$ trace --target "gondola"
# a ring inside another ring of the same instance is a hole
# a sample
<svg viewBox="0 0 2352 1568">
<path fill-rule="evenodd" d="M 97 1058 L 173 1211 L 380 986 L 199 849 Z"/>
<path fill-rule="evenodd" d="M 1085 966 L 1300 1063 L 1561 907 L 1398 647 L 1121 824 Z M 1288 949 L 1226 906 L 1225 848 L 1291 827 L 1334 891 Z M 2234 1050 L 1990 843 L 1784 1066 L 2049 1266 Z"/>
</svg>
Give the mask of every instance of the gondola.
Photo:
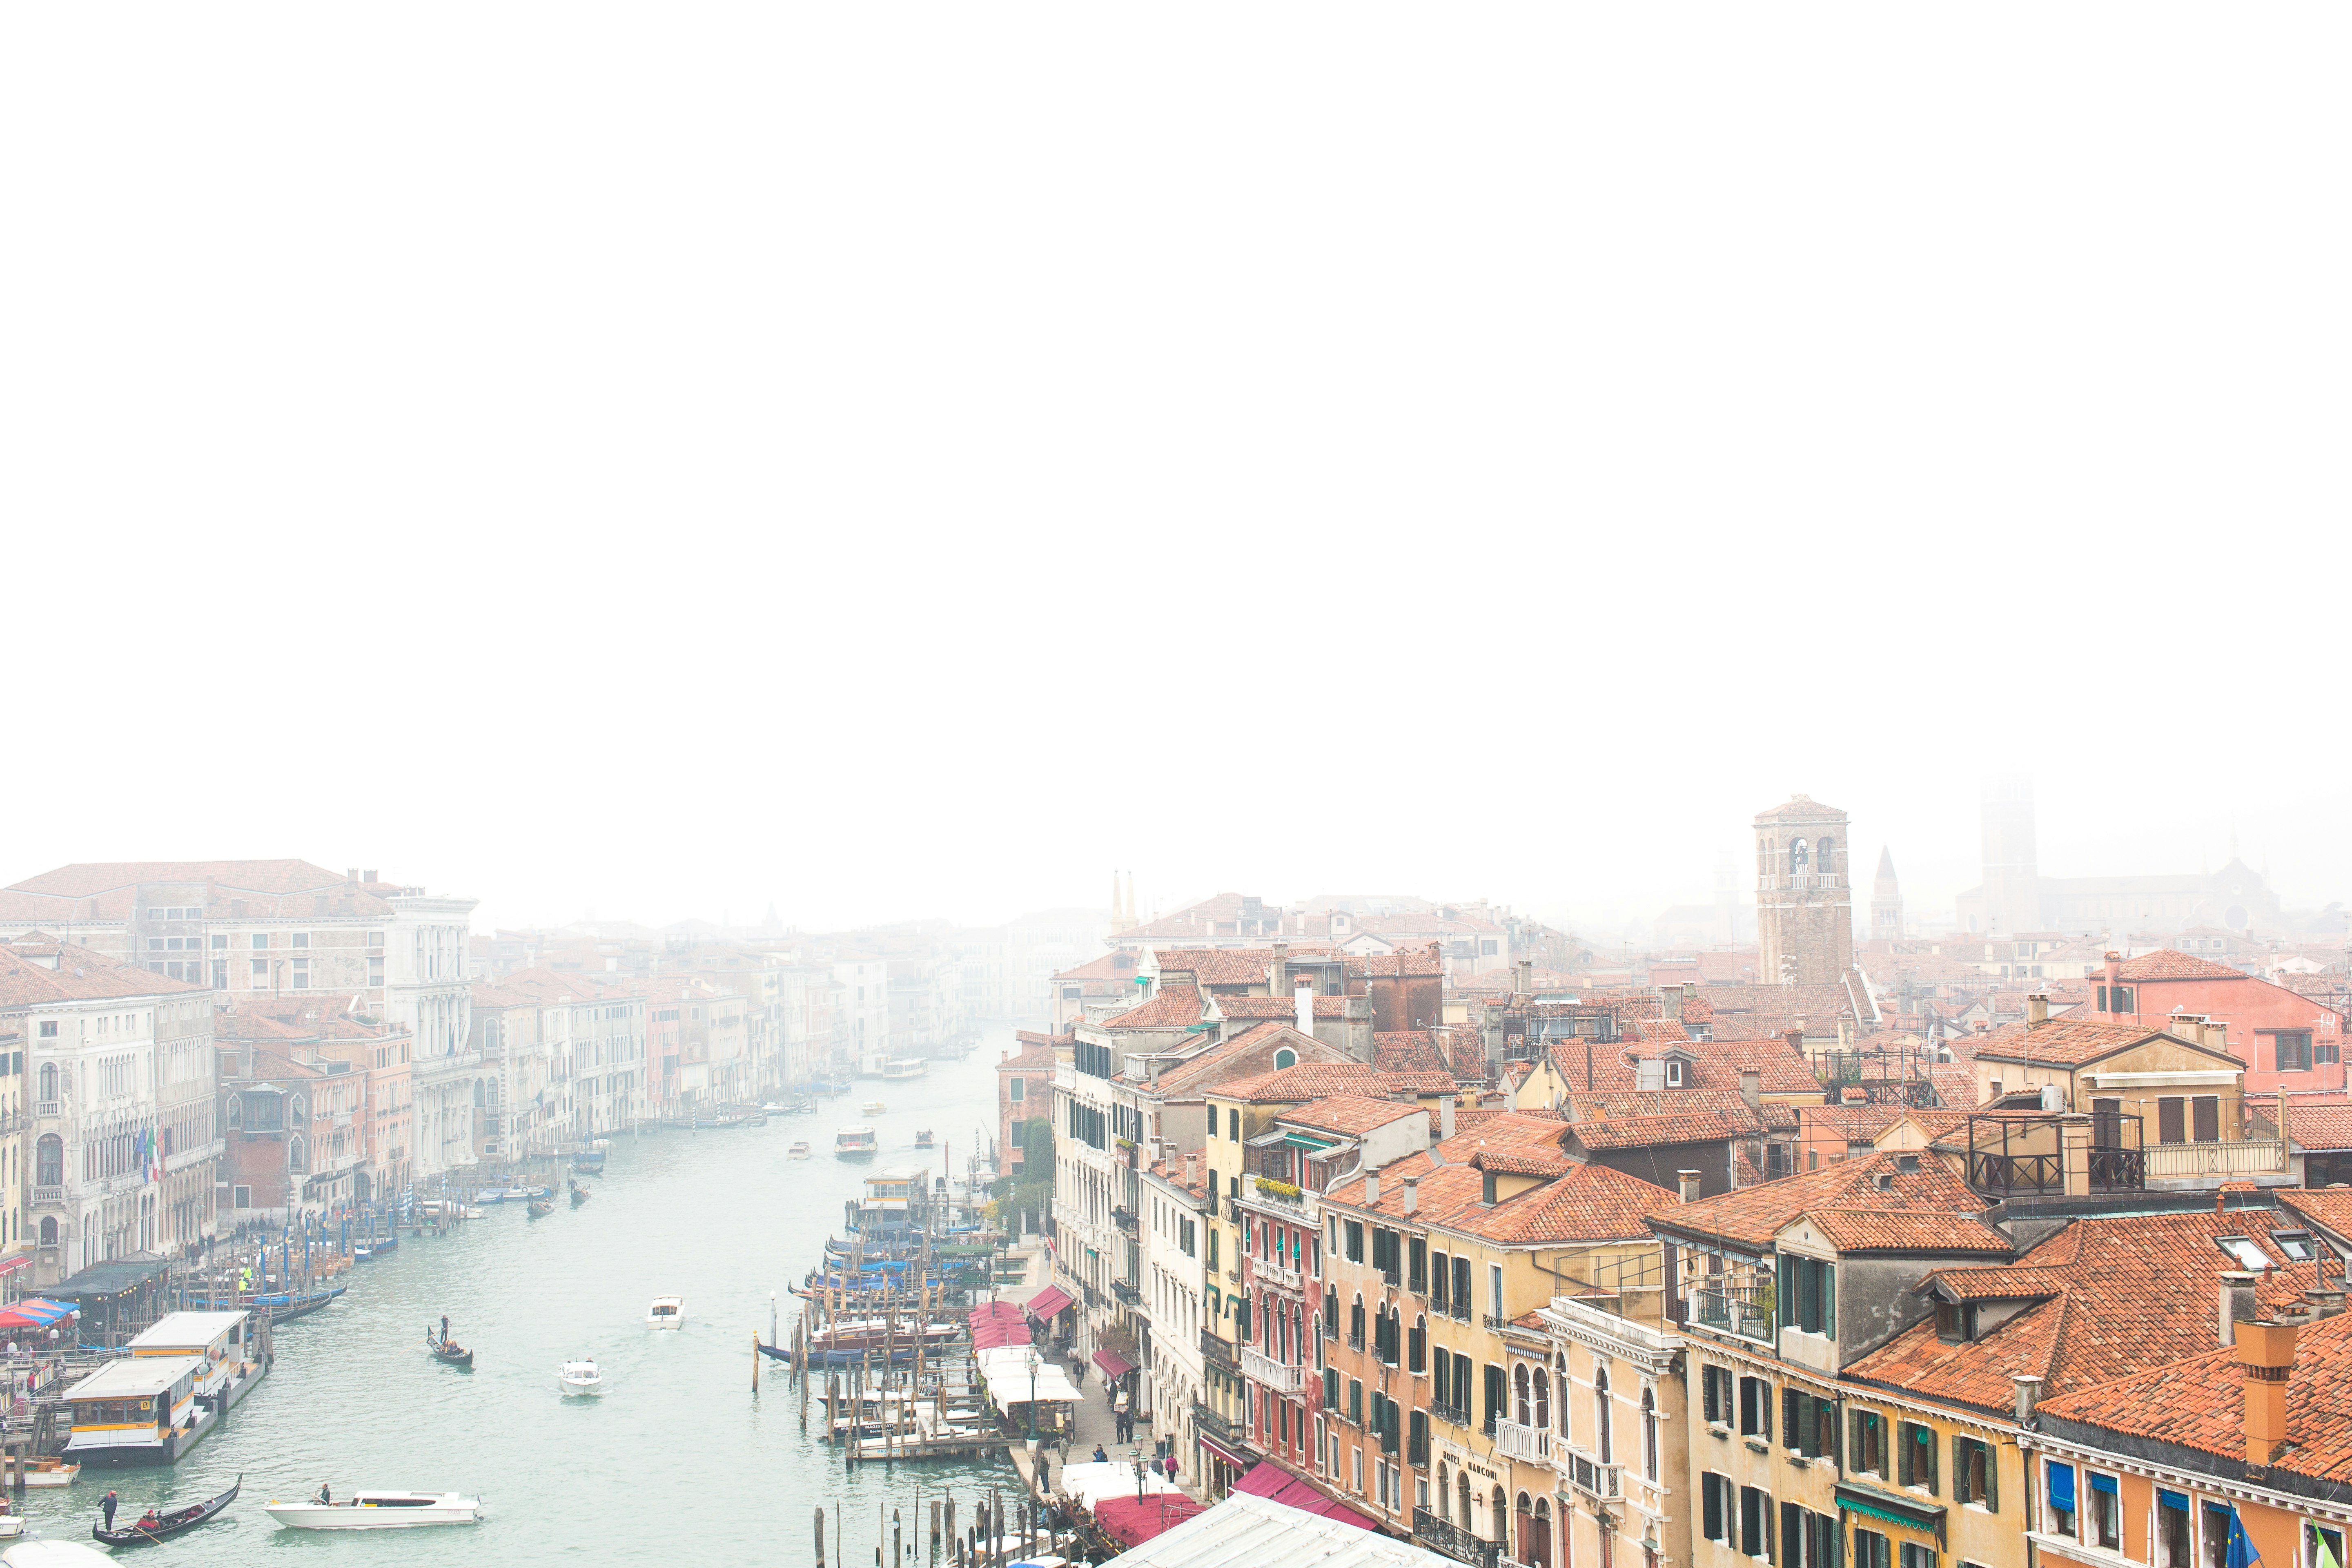
<svg viewBox="0 0 2352 1568">
<path fill-rule="evenodd" d="M 570 1198 L 572 1205 L 575 1208 L 584 1204 L 590 1196 L 588 1190 L 580 1185 L 576 1181 L 570 1184 Z"/>
<path fill-rule="evenodd" d="M 135 1524 L 126 1528 L 110 1530 L 101 1525 L 92 1526 L 95 1540 L 111 1546 L 132 1546 L 156 1543 L 205 1523 L 225 1510 L 237 1496 L 241 1489 L 242 1474 L 228 1490 L 205 1502 L 163 1514 L 158 1524 L 143 1528 Z"/>
<path fill-rule="evenodd" d="M 474 1352 L 444 1338 L 436 1338 L 429 1329 L 425 1339 L 427 1349 L 436 1361 L 446 1364 L 471 1371 L 474 1360 Z"/>
<path fill-rule="evenodd" d="M 533 1199 L 527 1204 L 527 1211 L 530 1218 L 534 1219 L 544 1216 L 553 1212 L 554 1206 L 551 1201 L 545 1199 Z"/>
</svg>

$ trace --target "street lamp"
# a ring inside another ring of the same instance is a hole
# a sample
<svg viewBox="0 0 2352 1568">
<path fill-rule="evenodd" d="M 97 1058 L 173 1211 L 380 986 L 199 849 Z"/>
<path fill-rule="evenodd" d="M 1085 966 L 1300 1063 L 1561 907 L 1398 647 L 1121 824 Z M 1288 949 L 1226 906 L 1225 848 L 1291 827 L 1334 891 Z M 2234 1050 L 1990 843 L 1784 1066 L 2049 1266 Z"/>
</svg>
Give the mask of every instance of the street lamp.
<svg viewBox="0 0 2352 1568">
<path fill-rule="evenodd" d="M 1041 1359 L 1033 1345 L 1026 1352 L 1026 1363 L 1030 1376 L 1031 1399 L 1027 1407 L 1027 1435 L 1034 1454 L 1035 1436 L 1035 1403 L 1036 1379 Z"/>
</svg>

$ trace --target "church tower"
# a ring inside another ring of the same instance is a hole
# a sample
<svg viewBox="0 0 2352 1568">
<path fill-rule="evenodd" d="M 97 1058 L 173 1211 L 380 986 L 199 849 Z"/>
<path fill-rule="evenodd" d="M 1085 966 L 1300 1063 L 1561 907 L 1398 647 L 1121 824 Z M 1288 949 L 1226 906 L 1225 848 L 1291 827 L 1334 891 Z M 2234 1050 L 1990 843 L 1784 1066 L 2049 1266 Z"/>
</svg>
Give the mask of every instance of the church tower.
<svg viewBox="0 0 2352 1568">
<path fill-rule="evenodd" d="M 1871 935 L 1874 940 L 1891 941 L 1899 939 L 1903 934 L 1902 901 L 1890 848 L 1883 846 L 1881 858 L 1875 874 L 1871 906 Z"/>
<path fill-rule="evenodd" d="M 1757 976 L 1759 984 L 1832 984 L 1840 983 L 1853 962 L 1853 921 L 1845 813 L 1800 794 L 1755 817 L 1759 957 Z"/>
</svg>

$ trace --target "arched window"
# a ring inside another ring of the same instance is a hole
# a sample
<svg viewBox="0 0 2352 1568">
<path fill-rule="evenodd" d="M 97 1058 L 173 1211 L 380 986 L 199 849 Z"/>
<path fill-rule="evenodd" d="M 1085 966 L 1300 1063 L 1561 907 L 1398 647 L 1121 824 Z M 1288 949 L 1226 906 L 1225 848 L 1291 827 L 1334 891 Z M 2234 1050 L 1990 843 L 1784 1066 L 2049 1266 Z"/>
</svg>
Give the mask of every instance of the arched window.
<svg viewBox="0 0 2352 1568">
<path fill-rule="evenodd" d="M 47 1186 L 61 1185 L 63 1182 L 63 1144 L 60 1137 L 53 1133 L 40 1137 L 37 1145 L 37 1184 Z"/>
<path fill-rule="evenodd" d="M 241 1095 L 232 1093 L 227 1098 L 227 1127 L 233 1131 L 241 1130 L 243 1123 L 243 1100 Z"/>
<path fill-rule="evenodd" d="M 1339 1310 L 1335 1288 L 1327 1287 L 1323 1313 L 1324 1322 L 1324 1334 L 1327 1339 L 1337 1339 L 1339 1331 Z"/>
<path fill-rule="evenodd" d="M 1550 1424 L 1549 1397 L 1549 1379 L 1546 1371 L 1538 1366 L 1533 1373 L 1533 1426 L 1539 1429 L 1548 1429 Z"/>
<path fill-rule="evenodd" d="M 1645 1387 L 1643 1397 L 1643 1472 L 1645 1479 L 1653 1482 L 1659 1480 L 1659 1431 L 1654 1393 Z"/>
<path fill-rule="evenodd" d="M 1834 838 L 1826 837 L 1818 840 L 1814 851 L 1816 863 L 1821 873 L 1826 876 L 1834 872 Z"/>
<path fill-rule="evenodd" d="M 1466 1471 L 1456 1473 L 1456 1490 L 1459 1517 L 1457 1523 L 1462 1530 L 1475 1534 L 1475 1527 L 1472 1516 L 1471 1488 L 1469 1478 Z"/>
<path fill-rule="evenodd" d="M 1364 1302 L 1360 1293 L 1355 1297 L 1350 1309 L 1349 1337 L 1350 1348 L 1362 1349 L 1365 1338 L 1366 1318 Z"/>
<path fill-rule="evenodd" d="M 1535 1498 L 1534 1517 L 1533 1554 L 1527 1559 L 1533 1568 L 1549 1568 L 1552 1561 L 1550 1510 L 1547 1498 L 1539 1494 Z"/>
<path fill-rule="evenodd" d="M 1450 1517 L 1453 1510 L 1452 1490 L 1447 1462 L 1441 1459 L 1437 1472 L 1436 1493 L 1437 1510 L 1441 1521 L 1452 1522 Z"/>
<path fill-rule="evenodd" d="M 1419 1373 L 1426 1371 L 1426 1315 L 1417 1315 L 1415 1325 L 1411 1332 L 1408 1347 L 1408 1369 L 1411 1373 Z"/>
<path fill-rule="evenodd" d="M 41 1222 L 39 1233 L 41 1246 L 53 1247 L 58 1244 L 58 1222 L 54 1216 L 45 1216 Z"/>
<path fill-rule="evenodd" d="M 1495 1543 L 1507 1548 L 1509 1506 L 1506 1492 L 1501 1485 L 1497 1484 L 1492 1489 L 1490 1502 L 1492 1516 L 1490 1522 Z"/>
<path fill-rule="evenodd" d="M 1530 1497 L 1527 1491 L 1517 1493 L 1516 1507 L 1516 1545 L 1513 1553 L 1520 1562 L 1532 1563 L 1535 1556 L 1535 1527 Z"/>
<path fill-rule="evenodd" d="M 1595 1368 L 1594 1389 L 1596 1422 L 1595 1436 L 1595 1450 L 1599 1463 L 1606 1465 L 1612 1462 L 1611 1404 L 1608 1377 L 1605 1369 Z"/>
<path fill-rule="evenodd" d="M 1791 840 L 1790 847 L 1790 869 L 1792 875 L 1801 874 L 1807 869 L 1810 858 L 1807 840 L 1801 837 Z"/>
<path fill-rule="evenodd" d="M 1278 1049 L 1274 1053 L 1273 1061 L 1274 1068 L 1278 1070 L 1295 1066 L 1297 1060 L 1297 1051 L 1286 1047 Z"/>
<path fill-rule="evenodd" d="M 289 1170 L 297 1173 L 307 1173 L 308 1170 L 306 1141 L 299 1135 L 289 1140 Z"/>
<path fill-rule="evenodd" d="M 289 1101 L 289 1126 L 298 1126 L 308 1119 L 307 1099 L 303 1096 L 296 1095 Z"/>
<path fill-rule="evenodd" d="M 1513 1401 L 1514 1419 L 1524 1427 L 1530 1424 L 1530 1405 L 1528 1382 L 1526 1367 L 1522 1364 L 1513 1366 Z"/>
<path fill-rule="evenodd" d="M 58 1068 L 55 1062 L 42 1064 L 39 1078 L 39 1100 L 46 1101 L 55 1101 L 58 1097 Z"/>
</svg>

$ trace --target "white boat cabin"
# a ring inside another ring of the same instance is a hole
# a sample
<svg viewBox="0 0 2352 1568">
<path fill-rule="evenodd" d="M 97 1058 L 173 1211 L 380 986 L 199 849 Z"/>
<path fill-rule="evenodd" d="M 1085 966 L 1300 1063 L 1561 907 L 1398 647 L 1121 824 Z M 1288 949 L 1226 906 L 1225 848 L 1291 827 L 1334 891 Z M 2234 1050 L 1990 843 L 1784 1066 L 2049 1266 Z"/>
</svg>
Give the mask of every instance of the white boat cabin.
<svg viewBox="0 0 2352 1568">
<path fill-rule="evenodd" d="M 179 1311 L 167 1314 L 130 1342 L 129 1347 L 134 1359 L 157 1359 L 187 1356 L 202 1357 L 206 1365 L 195 1383 L 194 1394 L 208 1396 L 220 1392 L 247 1372 L 257 1358 L 249 1313 L 239 1311 Z"/>
<path fill-rule="evenodd" d="M 160 1462 L 172 1455 L 175 1431 L 194 1422 L 196 1384 L 209 1366 L 203 1355 L 140 1355 L 110 1363 L 69 1390 L 73 1426 L 67 1453 L 76 1458 L 96 1458 L 124 1462 Z"/>
</svg>

